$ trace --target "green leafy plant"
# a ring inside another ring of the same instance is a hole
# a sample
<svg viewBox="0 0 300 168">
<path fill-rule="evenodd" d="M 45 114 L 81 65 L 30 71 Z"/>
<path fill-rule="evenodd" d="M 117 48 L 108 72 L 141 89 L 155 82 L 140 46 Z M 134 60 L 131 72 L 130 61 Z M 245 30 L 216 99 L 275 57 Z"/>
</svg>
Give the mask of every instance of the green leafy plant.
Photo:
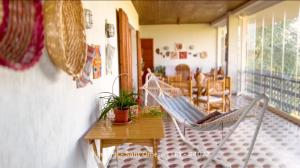
<svg viewBox="0 0 300 168">
<path fill-rule="evenodd" d="M 147 117 L 159 117 L 164 116 L 165 112 L 164 114 L 160 109 L 155 108 L 151 108 L 142 114 L 144 115 L 142 116 Z"/>
<path fill-rule="evenodd" d="M 154 73 L 158 75 L 165 76 L 166 67 L 164 66 L 156 66 L 154 70 Z"/>
<path fill-rule="evenodd" d="M 117 108 L 121 110 L 124 110 L 128 109 L 132 106 L 137 104 L 137 94 L 131 92 L 121 91 L 120 95 L 118 96 L 111 93 L 111 97 L 110 95 L 106 103 L 104 108 L 101 110 L 101 114 L 99 118 L 100 119 L 106 118 L 110 110 Z"/>
</svg>

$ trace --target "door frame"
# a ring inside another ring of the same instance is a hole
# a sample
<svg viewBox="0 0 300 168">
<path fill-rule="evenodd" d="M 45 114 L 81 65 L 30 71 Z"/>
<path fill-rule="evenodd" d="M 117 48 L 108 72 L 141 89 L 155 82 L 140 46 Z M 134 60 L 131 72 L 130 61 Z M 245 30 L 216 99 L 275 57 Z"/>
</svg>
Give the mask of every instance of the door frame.
<svg viewBox="0 0 300 168">
<path fill-rule="evenodd" d="M 142 42 L 144 40 L 151 40 L 152 42 L 152 64 L 153 68 L 152 66 L 153 70 L 152 68 L 151 71 L 154 71 L 154 39 L 152 38 L 141 38 L 141 52 L 142 50 L 141 54 L 141 58 L 143 59 Z M 147 70 L 143 68 L 142 67 L 143 75 L 143 76 L 147 74 Z M 142 82 L 143 84 L 143 81 Z"/>
<path fill-rule="evenodd" d="M 119 69 L 119 87 L 121 92 L 122 90 L 131 92 L 133 90 L 132 81 L 132 68 L 131 41 L 131 36 L 128 18 L 126 13 L 120 8 L 117 12 L 117 23 L 118 39 Z"/>
</svg>

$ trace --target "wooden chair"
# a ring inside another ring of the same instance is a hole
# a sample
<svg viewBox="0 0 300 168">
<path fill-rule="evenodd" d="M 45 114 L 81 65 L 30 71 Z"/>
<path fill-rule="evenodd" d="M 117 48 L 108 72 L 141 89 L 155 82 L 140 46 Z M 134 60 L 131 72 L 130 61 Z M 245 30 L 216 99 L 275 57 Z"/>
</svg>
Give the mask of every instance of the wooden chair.
<svg viewBox="0 0 300 168">
<path fill-rule="evenodd" d="M 213 109 L 221 109 L 222 112 L 226 111 L 225 110 L 225 80 L 215 80 L 212 78 L 208 78 L 207 81 L 205 89 L 205 94 L 204 96 L 200 95 L 197 100 L 199 104 L 204 104 L 208 113 Z M 219 95 L 218 96 L 214 96 L 211 94 L 217 90 L 219 93 Z"/>
<path fill-rule="evenodd" d="M 167 76 L 167 83 L 171 84 L 172 83 L 182 82 L 182 76 L 180 75 L 177 75 L 173 76 Z"/>
<path fill-rule="evenodd" d="M 175 76 L 171 76 L 167 77 L 167 83 L 174 87 L 179 88 L 180 88 L 184 96 L 187 96 L 191 101 L 192 99 L 192 80 L 183 80 L 181 75 L 177 75 Z"/>
<path fill-rule="evenodd" d="M 224 99 L 225 107 L 224 111 L 229 112 L 231 108 L 231 78 L 227 76 L 225 78 L 221 78 L 224 80 L 224 89 L 220 90 L 216 89 L 211 92 L 211 95 L 217 97 L 222 97 Z M 221 80 L 216 80 L 219 81 Z"/>
<path fill-rule="evenodd" d="M 232 87 L 231 82 L 231 77 L 227 76 L 225 78 L 225 90 L 226 106 L 226 111 L 231 111 L 231 96 L 232 92 L 231 91 Z"/>
<path fill-rule="evenodd" d="M 210 72 L 206 73 L 203 74 L 208 78 L 212 78 L 214 80 L 218 79 L 217 78 L 217 76 L 218 70 L 214 68 L 211 68 Z"/>
<path fill-rule="evenodd" d="M 183 80 L 190 80 L 191 78 L 191 72 L 189 66 L 185 64 L 180 64 L 175 67 L 176 73 L 176 75 L 181 75 Z"/>
<path fill-rule="evenodd" d="M 202 73 L 200 73 L 194 77 L 196 82 L 195 86 L 193 88 L 193 96 L 194 104 L 199 105 L 198 98 L 201 94 L 202 95 L 205 89 L 205 83 L 204 85 L 205 75 Z"/>
</svg>

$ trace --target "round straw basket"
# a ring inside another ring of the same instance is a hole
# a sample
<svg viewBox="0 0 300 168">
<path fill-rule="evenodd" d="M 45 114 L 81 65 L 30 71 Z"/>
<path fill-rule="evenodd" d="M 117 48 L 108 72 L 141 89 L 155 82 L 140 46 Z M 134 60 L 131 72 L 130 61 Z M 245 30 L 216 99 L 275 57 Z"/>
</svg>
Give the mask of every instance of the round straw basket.
<svg viewBox="0 0 300 168">
<path fill-rule="evenodd" d="M 44 6 L 45 25 L 46 45 L 47 50 L 50 57 L 54 64 L 55 64 L 70 75 L 75 76 L 79 75 L 82 70 L 84 66 L 87 55 L 87 51 L 85 31 L 84 18 L 82 5 L 80 0 L 64 1 L 54 1 L 45 1 Z"/>
<path fill-rule="evenodd" d="M 44 41 L 43 30 L 43 23 L 42 6 L 40 0 L 14 1 L 4 0 L 0 2 L 0 65 L 8 67 L 17 70 L 23 70 L 28 68 L 34 65 L 39 59 L 42 54 L 42 50 L 44 46 L 43 39 Z"/>
</svg>

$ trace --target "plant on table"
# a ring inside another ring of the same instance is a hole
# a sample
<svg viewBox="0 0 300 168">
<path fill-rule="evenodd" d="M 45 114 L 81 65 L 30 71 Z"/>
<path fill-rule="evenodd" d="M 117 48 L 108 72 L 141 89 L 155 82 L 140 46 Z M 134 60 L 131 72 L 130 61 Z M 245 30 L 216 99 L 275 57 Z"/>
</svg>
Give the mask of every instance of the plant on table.
<svg viewBox="0 0 300 168">
<path fill-rule="evenodd" d="M 119 96 L 115 95 L 112 92 L 108 99 L 106 103 L 104 108 L 101 111 L 100 119 L 106 118 L 110 110 L 114 110 L 115 118 L 115 122 L 119 123 L 128 122 L 130 117 L 129 108 L 137 104 L 137 96 L 136 94 L 131 92 L 121 91 L 120 95 Z"/>
<path fill-rule="evenodd" d="M 144 109 L 144 111 L 143 116 L 146 117 L 160 117 L 164 116 L 165 113 L 161 111 L 163 110 L 160 109 L 160 107 L 155 107 L 156 106 L 152 107 L 148 107 Z"/>
</svg>

